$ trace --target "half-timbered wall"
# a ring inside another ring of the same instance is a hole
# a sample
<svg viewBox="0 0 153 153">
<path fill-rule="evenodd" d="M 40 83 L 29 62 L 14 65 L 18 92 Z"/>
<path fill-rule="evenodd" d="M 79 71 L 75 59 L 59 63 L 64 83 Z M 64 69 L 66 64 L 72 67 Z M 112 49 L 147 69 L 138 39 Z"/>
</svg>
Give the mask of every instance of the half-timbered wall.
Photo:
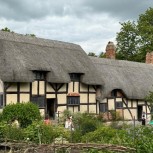
<svg viewBox="0 0 153 153">
<path fill-rule="evenodd" d="M 55 112 L 59 112 L 59 113 L 66 109 L 67 109 L 73 112 L 86 112 L 95 113 L 97 114 L 101 112 L 108 112 L 112 110 L 114 110 L 120 113 L 121 117 L 125 120 L 131 120 L 133 116 L 137 120 L 141 118 L 142 111 L 143 112 L 145 112 L 148 116 L 149 118 L 150 111 L 145 101 L 139 100 L 132 100 L 125 98 L 125 97 L 122 93 L 118 92 L 114 95 L 111 94 L 101 102 L 96 101 L 96 86 L 86 85 L 80 82 L 77 82 L 73 81 L 67 84 L 58 83 L 58 84 L 53 83 L 49 83 L 45 81 L 41 80 L 37 80 L 31 83 L 5 83 L 4 87 L 3 88 L 3 84 L 0 80 L 0 93 L 3 93 L 3 89 L 6 91 L 3 97 L 4 99 L 4 104 L 6 105 L 12 103 L 22 102 L 26 102 L 31 101 L 38 97 L 38 102 L 43 101 L 39 107 L 42 115 L 48 113 L 50 109 L 52 110 L 51 114 L 54 118 Z M 79 104 L 75 105 L 69 105 L 68 102 L 68 96 L 72 94 L 76 93 L 79 98 Z M 109 119 L 109 114 L 108 117 Z"/>
<path fill-rule="evenodd" d="M 98 112 L 100 113 L 104 113 L 106 114 L 108 119 L 110 117 L 108 112 L 112 110 L 114 110 L 119 113 L 121 117 L 125 120 L 130 120 L 135 118 L 136 120 L 140 120 L 142 116 L 143 111 L 144 112 L 146 113 L 146 116 L 149 120 L 150 115 L 150 111 L 149 107 L 145 101 L 139 100 L 133 100 L 125 98 L 122 94 L 117 94 L 116 97 L 112 97 L 111 94 L 107 97 L 108 98 L 103 99 L 103 101 L 98 104 Z M 103 108 L 106 107 L 106 109 Z"/>
<path fill-rule="evenodd" d="M 37 97 L 44 100 L 44 106 L 43 103 L 39 106 L 41 114 L 43 115 L 47 112 L 49 108 L 46 107 L 54 107 L 52 111 L 57 112 L 61 112 L 66 109 L 67 109 L 73 112 L 77 112 L 79 111 L 84 112 L 97 113 L 96 94 L 96 87 L 94 86 L 86 85 L 79 82 L 75 82 L 73 81 L 67 84 L 58 83 L 58 84 L 53 83 L 49 83 L 45 81 L 41 80 L 37 80 L 31 83 L 5 83 L 6 90 L 5 99 L 5 105 L 12 103 L 23 102 L 28 102 L 37 99 Z M 72 93 L 77 93 L 79 97 L 80 101 L 79 100 L 79 105 L 68 105 L 67 100 L 68 102 L 68 95 Z M 53 105 L 50 103 L 54 103 Z"/>
</svg>

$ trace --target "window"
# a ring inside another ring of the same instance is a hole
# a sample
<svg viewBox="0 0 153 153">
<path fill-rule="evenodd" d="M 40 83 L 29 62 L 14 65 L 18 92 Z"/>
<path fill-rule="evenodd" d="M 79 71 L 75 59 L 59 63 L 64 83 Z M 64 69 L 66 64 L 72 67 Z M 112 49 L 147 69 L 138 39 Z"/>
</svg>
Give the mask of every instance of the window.
<svg viewBox="0 0 153 153">
<path fill-rule="evenodd" d="M 4 107 L 3 106 L 3 94 L 0 94 L 0 108 Z"/>
<path fill-rule="evenodd" d="M 116 102 L 116 108 L 123 108 L 123 102 Z"/>
<path fill-rule="evenodd" d="M 116 89 L 112 91 L 111 94 L 112 97 L 117 97 L 117 89 Z"/>
<path fill-rule="evenodd" d="M 31 102 L 35 104 L 39 107 L 41 108 L 45 107 L 45 97 L 43 96 L 32 96 L 31 98 Z"/>
<path fill-rule="evenodd" d="M 38 80 L 45 80 L 46 76 L 46 72 L 42 71 L 34 71 L 35 75 L 35 79 Z"/>
<path fill-rule="evenodd" d="M 78 81 L 79 83 L 80 79 L 81 74 L 77 73 L 70 73 L 69 76 L 70 74 L 71 81 Z"/>
<path fill-rule="evenodd" d="M 108 111 L 108 107 L 107 103 L 100 103 L 99 110 L 100 112 L 104 112 L 103 113 Z"/>
<path fill-rule="evenodd" d="M 151 106 L 150 114 L 151 113 L 153 113 L 153 106 Z"/>
<path fill-rule="evenodd" d="M 78 96 L 68 96 L 67 99 L 67 104 L 70 105 L 79 105 L 80 103 L 80 97 Z"/>
</svg>

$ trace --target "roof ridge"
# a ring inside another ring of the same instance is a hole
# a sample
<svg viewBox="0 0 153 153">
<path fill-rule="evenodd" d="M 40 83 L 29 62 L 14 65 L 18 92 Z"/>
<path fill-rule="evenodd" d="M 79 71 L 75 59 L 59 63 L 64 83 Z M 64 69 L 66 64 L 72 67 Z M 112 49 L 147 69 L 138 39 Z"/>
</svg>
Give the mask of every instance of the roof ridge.
<svg viewBox="0 0 153 153">
<path fill-rule="evenodd" d="M 90 58 L 94 63 L 99 64 L 108 65 L 116 67 L 117 66 L 113 64 L 115 63 L 119 66 L 117 67 L 123 67 L 126 65 L 119 65 L 122 63 L 126 64 L 124 63 L 126 63 L 130 64 L 130 66 L 128 64 L 127 67 L 140 67 L 138 66 L 141 65 L 147 66 L 151 68 L 152 67 L 153 69 L 153 65 L 139 62 L 125 60 L 111 59 L 104 58 L 94 57 L 90 57 Z M 110 63 L 106 63 L 98 62 L 99 61 L 104 61 L 104 60 Z M 97 61 L 93 59 L 98 59 L 98 61 Z M 134 64 L 136 65 L 131 65 L 132 64 Z"/>
<path fill-rule="evenodd" d="M 27 35 L 27 36 L 23 34 L 8 32 L 0 31 L 0 40 L 12 41 L 13 42 L 25 43 L 37 45 L 43 46 L 54 47 L 59 47 L 59 46 L 63 48 L 70 48 L 68 49 L 72 48 L 75 49 L 73 48 L 77 49 L 80 48 L 80 45 L 72 43 L 55 40 L 52 40 L 38 37 L 34 37 Z"/>
</svg>

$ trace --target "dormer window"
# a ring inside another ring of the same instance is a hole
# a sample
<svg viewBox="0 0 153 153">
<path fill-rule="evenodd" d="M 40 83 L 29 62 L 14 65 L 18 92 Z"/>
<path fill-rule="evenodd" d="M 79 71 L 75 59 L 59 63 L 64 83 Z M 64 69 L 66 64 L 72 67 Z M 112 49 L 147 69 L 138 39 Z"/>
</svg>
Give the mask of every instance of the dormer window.
<svg viewBox="0 0 153 153">
<path fill-rule="evenodd" d="M 70 73 L 69 76 L 70 74 L 71 81 L 76 81 L 77 82 L 78 81 L 79 83 L 81 74 L 79 73 Z"/>
<path fill-rule="evenodd" d="M 46 76 L 46 72 L 44 71 L 34 71 L 35 75 L 35 79 L 38 80 L 45 80 Z"/>
<path fill-rule="evenodd" d="M 112 97 L 123 97 L 123 92 L 119 89 L 114 89 L 113 91 L 112 89 L 111 96 Z"/>
</svg>

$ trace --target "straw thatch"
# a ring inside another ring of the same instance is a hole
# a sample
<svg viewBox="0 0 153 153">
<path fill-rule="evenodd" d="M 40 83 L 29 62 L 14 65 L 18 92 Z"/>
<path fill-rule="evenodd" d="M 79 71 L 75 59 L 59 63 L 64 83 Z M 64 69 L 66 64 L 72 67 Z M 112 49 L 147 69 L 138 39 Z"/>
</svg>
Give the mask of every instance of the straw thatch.
<svg viewBox="0 0 153 153">
<path fill-rule="evenodd" d="M 153 66 L 152 64 L 148 64 L 135 62 L 126 61 L 109 59 L 99 58 L 94 57 L 90 57 L 95 65 L 97 69 L 101 74 L 101 78 L 102 78 L 104 82 L 104 86 L 102 88 L 102 98 L 103 98 L 107 97 L 110 92 L 114 89 L 118 89 L 122 90 L 125 95 L 130 99 L 144 99 L 145 97 L 149 92 L 149 91 L 153 91 Z"/>
<path fill-rule="evenodd" d="M 47 71 L 47 81 L 55 83 L 66 83 L 70 82 L 69 73 L 80 73 L 84 75 L 80 78 L 82 83 L 95 85 L 102 84 L 102 80 L 99 76 L 98 72 L 95 71 L 95 68 L 92 62 L 80 46 L 75 44 L 57 41 L 38 38 L 30 36 L 26 36 L 18 34 L 8 32 L 4 32 L 0 31 L 0 80 L 7 82 L 30 82 L 34 81 L 35 77 L 33 70 L 42 71 Z"/>
</svg>

